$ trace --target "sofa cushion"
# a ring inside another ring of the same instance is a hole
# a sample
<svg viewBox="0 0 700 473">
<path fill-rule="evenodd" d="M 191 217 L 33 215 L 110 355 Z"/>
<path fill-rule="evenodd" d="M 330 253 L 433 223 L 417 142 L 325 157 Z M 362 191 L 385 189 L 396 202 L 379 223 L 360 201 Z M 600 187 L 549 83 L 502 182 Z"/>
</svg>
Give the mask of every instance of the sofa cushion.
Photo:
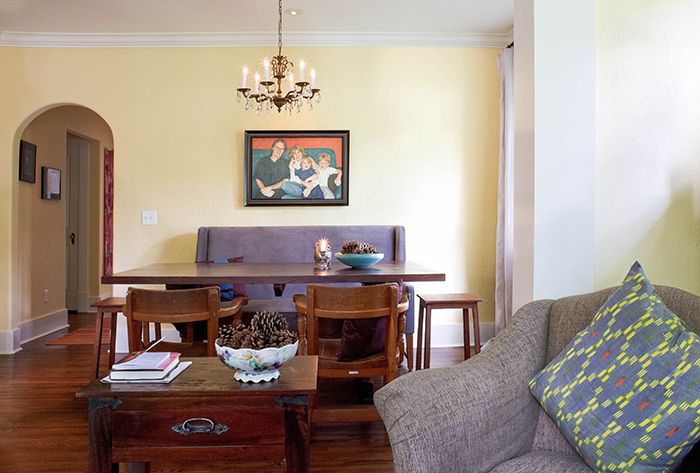
<svg viewBox="0 0 700 473">
<path fill-rule="evenodd" d="M 530 390 L 586 462 L 597 471 L 664 472 L 681 460 L 700 436 L 700 399 L 698 395 L 698 381 L 700 377 L 700 338 L 665 306 L 646 277 L 639 263 L 635 263 L 619 289 L 615 291 L 600 309 L 589 326 L 582 330 L 556 358 L 530 381 Z"/>
<path fill-rule="evenodd" d="M 553 452 L 535 452 L 520 456 L 506 462 L 502 463 L 492 470 L 490 473 L 532 473 L 536 472 L 559 473 L 591 473 L 592 471 L 581 459 L 578 455 Z"/>
<path fill-rule="evenodd" d="M 386 318 L 380 318 L 376 319 L 348 319 L 343 322 L 341 336 L 341 340 L 338 352 L 338 361 L 351 361 L 359 359 L 381 351 L 384 349 L 386 334 Z"/>
</svg>

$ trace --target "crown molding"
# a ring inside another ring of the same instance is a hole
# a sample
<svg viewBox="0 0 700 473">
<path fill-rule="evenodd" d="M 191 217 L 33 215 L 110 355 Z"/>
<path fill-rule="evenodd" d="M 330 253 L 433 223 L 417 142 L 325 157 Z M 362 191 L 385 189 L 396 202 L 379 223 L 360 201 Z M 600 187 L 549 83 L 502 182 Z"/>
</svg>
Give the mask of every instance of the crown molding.
<svg viewBox="0 0 700 473">
<path fill-rule="evenodd" d="M 0 46 L 13 47 L 97 48 L 143 48 L 166 47 L 226 47 L 277 46 L 277 34 L 269 32 L 196 33 L 46 33 L 0 31 Z M 473 34 L 463 33 L 445 34 L 441 33 L 377 32 L 288 32 L 283 35 L 284 46 L 368 46 L 379 47 L 383 46 L 402 47 L 464 47 L 503 48 L 512 41 L 512 31 L 505 34 Z"/>
</svg>

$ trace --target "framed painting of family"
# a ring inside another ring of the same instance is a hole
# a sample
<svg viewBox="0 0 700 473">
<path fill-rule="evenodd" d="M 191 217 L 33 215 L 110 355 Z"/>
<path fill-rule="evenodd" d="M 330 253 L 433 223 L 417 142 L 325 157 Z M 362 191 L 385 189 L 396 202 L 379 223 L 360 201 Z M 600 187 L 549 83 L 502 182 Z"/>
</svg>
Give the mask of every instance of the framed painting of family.
<svg viewBox="0 0 700 473">
<path fill-rule="evenodd" d="M 245 206 L 263 206 L 348 205 L 349 130 L 339 131 L 245 131 Z"/>
</svg>

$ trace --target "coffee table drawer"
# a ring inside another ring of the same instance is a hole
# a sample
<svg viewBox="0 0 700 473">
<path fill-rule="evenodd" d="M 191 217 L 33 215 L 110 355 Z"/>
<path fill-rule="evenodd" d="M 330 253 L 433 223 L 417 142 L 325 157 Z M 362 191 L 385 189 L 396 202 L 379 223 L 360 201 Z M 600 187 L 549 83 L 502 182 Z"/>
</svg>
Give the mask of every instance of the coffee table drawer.
<svg viewBox="0 0 700 473">
<path fill-rule="evenodd" d="M 284 427 L 284 409 L 271 406 L 267 408 L 251 409 L 242 408 L 232 409 L 196 408 L 186 409 L 136 410 L 124 410 L 116 409 L 113 413 L 112 445 L 114 449 L 140 447 L 240 446 L 245 445 L 283 445 L 285 436 Z"/>
</svg>

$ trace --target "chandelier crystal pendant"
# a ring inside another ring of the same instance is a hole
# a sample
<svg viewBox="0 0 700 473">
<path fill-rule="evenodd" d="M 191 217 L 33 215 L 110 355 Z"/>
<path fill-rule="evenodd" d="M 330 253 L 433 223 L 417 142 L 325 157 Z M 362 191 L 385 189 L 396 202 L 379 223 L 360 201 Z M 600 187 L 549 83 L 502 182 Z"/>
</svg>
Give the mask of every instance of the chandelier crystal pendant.
<svg viewBox="0 0 700 473">
<path fill-rule="evenodd" d="M 269 113 L 272 105 L 276 106 L 278 111 L 291 114 L 293 111 L 300 112 L 304 101 L 308 104 L 309 110 L 313 110 L 313 99 L 320 103 L 320 89 L 316 88 L 316 73 L 314 69 L 310 70 L 311 83 L 305 81 L 305 63 L 302 59 L 299 64 L 299 81 L 295 83 L 293 71 L 294 64 L 288 60 L 286 56 L 282 55 L 282 0 L 279 0 L 278 47 L 278 54 L 270 61 L 266 58 L 263 63 L 264 71 L 264 80 L 261 81 L 261 75 L 256 72 L 254 77 L 255 81 L 253 92 L 247 86 L 247 78 L 249 71 L 247 67 L 243 68 L 242 86 L 237 89 L 237 100 L 239 104 L 245 98 L 245 111 L 255 108 L 257 115 L 262 112 Z M 289 83 L 289 92 L 283 93 L 283 83 Z M 270 75 L 274 79 L 270 81 Z"/>
</svg>

